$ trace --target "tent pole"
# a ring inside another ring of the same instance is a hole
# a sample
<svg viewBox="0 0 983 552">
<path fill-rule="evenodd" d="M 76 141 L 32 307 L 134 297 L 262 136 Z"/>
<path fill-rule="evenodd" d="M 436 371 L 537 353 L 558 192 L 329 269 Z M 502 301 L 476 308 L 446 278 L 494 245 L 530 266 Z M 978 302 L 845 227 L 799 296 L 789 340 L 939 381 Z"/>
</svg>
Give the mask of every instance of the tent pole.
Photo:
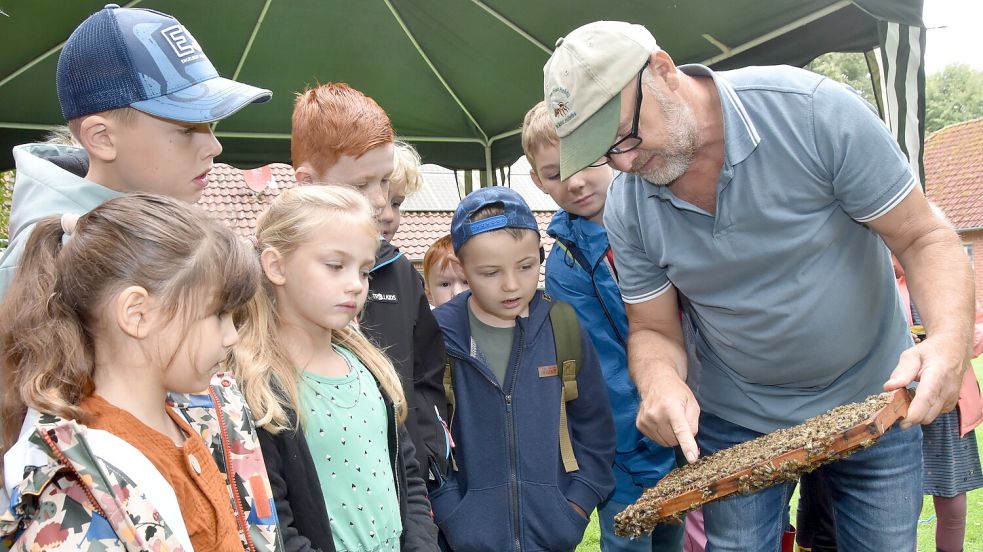
<svg viewBox="0 0 983 552">
<path fill-rule="evenodd" d="M 431 71 L 462 111 L 468 119 L 478 131 L 487 144 L 488 137 L 473 115 L 466 107 L 461 99 L 450 85 L 424 50 L 391 2 L 391 0 L 383 0 L 392 15 L 412 45 Z"/>
<path fill-rule="evenodd" d="M 64 46 L 68 39 L 66 39 L 35 58 L 5 77 L 0 80 L 0 88 L 18 76 L 49 57 L 55 53 L 59 52 Z M 134 0 L 121 7 L 128 8 L 142 1 L 143 0 Z"/>
<path fill-rule="evenodd" d="M 723 60 L 728 59 L 777 37 L 793 31 L 850 5 L 852 0 L 840 0 L 828 6 L 745 43 L 729 49 L 723 50 L 722 53 L 699 62 L 700 64 L 710 66 Z M 711 36 L 703 35 L 708 41 L 719 49 L 724 45 Z"/>
<path fill-rule="evenodd" d="M 245 47 L 241 54 L 236 68 L 232 76 L 232 80 L 238 80 L 239 76 L 253 45 L 256 37 L 265 19 L 272 0 L 266 0 L 266 1 L 255 23 L 252 31 Z M 221 121 L 216 121 L 211 125 L 213 133 Z"/>
<path fill-rule="evenodd" d="M 484 10 L 512 30 L 543 51 L 548 55 L 552 55 L 552 49 L 551 49 L 522 29 L 515 23 L 510 20 L 503 15 L 489 7 L 483 2 L 479 0 L 471 0 L 472 3 Z"/>
<path fill-rule="evenodd" d="M 487 186 L 494 186 L 494 174 L 492 166 L 491 145 L 487 144 L 484 148 L 485 154 L 485 173 L 486 177 L 484 185 Z"/>
</svg>

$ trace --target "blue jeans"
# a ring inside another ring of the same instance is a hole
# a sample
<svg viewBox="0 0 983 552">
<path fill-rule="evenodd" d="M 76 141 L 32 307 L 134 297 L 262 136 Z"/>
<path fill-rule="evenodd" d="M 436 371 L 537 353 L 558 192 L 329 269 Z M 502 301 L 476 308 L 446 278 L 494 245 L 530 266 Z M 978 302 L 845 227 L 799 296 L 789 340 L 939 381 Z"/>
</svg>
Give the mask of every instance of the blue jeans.
<svg viewBox="0 0 983 552">
<path fill-rule="evenodd" d="M 922 480 L 921 429 L 918 425 L 903 432 L 896 425 L 873 446 L 841 460 L 819 468 L 832 498 L 834 523 L 839 549 L 847 551 L 911 550 L 915 547 L 917 522 L 922 503 L 921 490 Z M 779 552 L 784 517 L 795 483 L 791 482 L 773 486 L 750 495 L 730 497 L 704 506 L 705 525 L 708 541 L 707 552 L 744 551 Z M 761 434 L 723 420 L 711 414 L 701 413 L 697 439 L 702 456 L 757 437 Z"/>
<path fill-rule="evenodd" d="M 644 535 L 636 539 L 630 539 L 617 536 L 614 532 L 614 517 L 629 505 L 620 503 L 610 499 L 600 505 L 598 509 L 598 517 L 601 530 L 600 544 L 602 552 L 680 552 L 682 548 L 684 529 L 683 525 L 665 524 L 658 526 L 651 535 Z"/>
</svg>

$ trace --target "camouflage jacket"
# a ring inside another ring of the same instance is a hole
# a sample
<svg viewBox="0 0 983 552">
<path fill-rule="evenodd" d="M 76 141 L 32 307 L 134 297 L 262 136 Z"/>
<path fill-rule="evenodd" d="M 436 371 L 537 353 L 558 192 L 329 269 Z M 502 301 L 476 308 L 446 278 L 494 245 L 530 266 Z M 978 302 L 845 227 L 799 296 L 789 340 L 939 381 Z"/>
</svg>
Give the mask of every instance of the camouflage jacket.
<svg viewBox="0 0 983 552">
<path fill-rule="evenodd" d="M 220 471 L 226 474 L 230 500 L 232 504 L 244 550 L 252 552 L 275 552 L 284 550 L 278 528 L 278 521 L 271 488 L 256 430 L 252 416 L 237 384 L 230 373 L 220 373 L 213 377 L 207 394 L 186 395 L 170 394 L 169 402 L 198 432 L 210 449 Z"/>
<path fill-rule="evenodd" d="M 73 421 L 42 414 L 29 441 L 48 455 L 47 464 L 30 468 L 23 481 L 11 492 L 11 506 L 0 515 L 0 533 L 4 536 L 0 549 L 28 552 L 69 549 L 96 551 L 183 551 L 182 541 L 164 521 L 159 512 L 133 480 L 119 468 L 96 456 L 87 442 L 87 428 Z"/>
<path fill-rule="evenodd" d="M 24 479 L 12 493 L 10 510 L 0 515 L 0 533 L 6 540 L 0 543 L 0 550 L 51 550 L 73 547 L 88 550 L 133 550 L 176 551 L 184 550 L 174 533 L 134 481 L 119 469 L 96 457 L 86 442 L 86 428 L 73 421 L 42 414 L 30 441 L 48 456 L 47 465 L 28 468 Z M 210 447 L 220 470 L 227 475 L 228 488 L 244 550 L 251 552 L 275 552 L 283 550 L 270 486 L 252 417 L 236 384 L 229 374 L 219 374 L 214 377 L 206 394 L 183 395 L 171 394 L 169 404 L 186 419 Z"/>
</svg>

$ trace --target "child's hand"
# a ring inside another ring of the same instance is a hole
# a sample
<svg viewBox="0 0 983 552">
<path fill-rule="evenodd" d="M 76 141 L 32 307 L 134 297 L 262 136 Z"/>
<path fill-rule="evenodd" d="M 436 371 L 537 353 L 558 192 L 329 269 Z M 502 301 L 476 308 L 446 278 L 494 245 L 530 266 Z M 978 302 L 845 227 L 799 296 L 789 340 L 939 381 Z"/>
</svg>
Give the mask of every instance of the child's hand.
<svg viewBox="0 0 983 552">
<path fill-rule="evenodd" d="M 585 511 L 578 505 L 572 501 L 568 501 L 569 505 L 581 516 L 585 519 L 589 519 L 589 517 Z"/>
</svg>

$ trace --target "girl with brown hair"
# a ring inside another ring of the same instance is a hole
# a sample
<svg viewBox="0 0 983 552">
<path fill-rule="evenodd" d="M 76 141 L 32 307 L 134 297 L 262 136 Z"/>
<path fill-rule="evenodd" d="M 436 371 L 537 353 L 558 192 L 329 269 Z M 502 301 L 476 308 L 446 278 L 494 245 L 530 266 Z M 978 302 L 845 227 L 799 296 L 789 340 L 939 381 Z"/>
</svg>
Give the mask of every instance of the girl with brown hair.
<svg viewBox="0 0 983 552">
<path fill-rule="evenodd" d="M 3 376 L 2 418 L 5 479 L 12 503 L 0 518 L 0 531 L 17 551 L 49 546 L 116 549 L 242 551 L 255 535 L 240 534 L 225 474 L 220 471 L 198 425 L 169 399 L 169 392 L 186 397 L 208 388 L 238 336 L 230 312 L 255 295 L 259 270 L 247 245 L 199 210 L 164 196 L 134 194 L 110 200 L 76 220 L 70 216 L 42 218 L 33 232 L 14 283 L 0 309 L 0 366 Z M 275 514 L 270 513 L 274 530 L 265 532 L 264 550 L 277 541 Z M 238 434 L 231 448 L 249 447 Z M 21 429 L 29 408 L 41 414 L 30 416 Z M 212 419 L 224 415 L 209 407 Z M 245 492 L 252 495 L 261 482 Z"/>
</svg>

